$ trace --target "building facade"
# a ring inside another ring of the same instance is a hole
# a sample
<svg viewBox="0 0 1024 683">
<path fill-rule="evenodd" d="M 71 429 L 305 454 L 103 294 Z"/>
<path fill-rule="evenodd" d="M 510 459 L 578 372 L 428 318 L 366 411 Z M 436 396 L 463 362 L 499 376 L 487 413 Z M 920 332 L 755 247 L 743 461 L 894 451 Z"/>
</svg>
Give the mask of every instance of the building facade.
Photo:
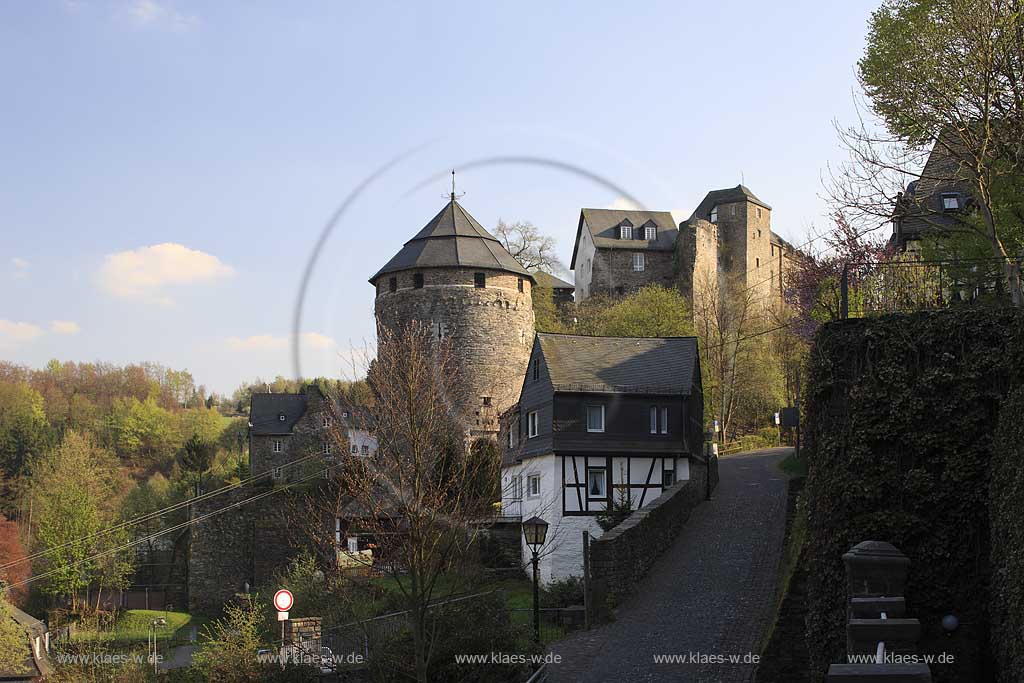
<svg viewBox="0 0 1024 683">
<path fill-rule="evenodd" d="M 571 264 L 577 284 L 576 301 L 597 295 L 619 296 L 652 284 L 677 289 L 691 300 L 709 291 L 725 292 L 727 288 L 751 292 L 753 298 L 765 305 L 777 305 L 782 303 L 785 276 L 795 252 L 794 248 L 771 230 L 771 207 L 742 185 L 731 188 L 709 192 L 688 220 L 677 226 L 670 212 L 627 210 L 582 209 Z"/>
<path fill-rule="evenodd" d="M 517 262 L 508 251 L 459 204 L 453 195 L 450 202 L 369 280 L 376 290 L 375 313 L 378 326 L 399 331 L 414 320 L 428 326 L 435 337 L 450 339 L 455 364 L 469 396 L 463 409 L 473 435 L 494 435 L 498 429 L 498 416 L 515 402 L 531 348 L 534 326 L 531 291 L 535 283 L 534 276 Z"/>
<path fill-rule="evenodd" d="M 544 582 L 582 574 L 582 530 L 596 537 L 603 533 L 595 518 L 615 506 L 639 510 L 677 482 L 690 479 L 692 459 L 701 457 L 703 442 L 703 401 L 697 343 L 695 338 L 621 338 L 547 334 L 537 334 L 518 404 L 503 416 L 502 514 L 507 517 L 540 517 L 549 522 L 549 538 L 540 569 Z M 531 556 L 524 543 L 523 558 Z"/>
</svg>

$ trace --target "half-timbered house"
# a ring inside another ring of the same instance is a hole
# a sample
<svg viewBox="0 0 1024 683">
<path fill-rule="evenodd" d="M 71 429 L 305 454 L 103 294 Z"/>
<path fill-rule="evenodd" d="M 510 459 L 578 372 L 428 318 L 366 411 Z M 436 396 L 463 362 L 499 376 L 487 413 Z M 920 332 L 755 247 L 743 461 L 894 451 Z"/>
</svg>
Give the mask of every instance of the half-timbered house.
<svg viewBox="0 0 1024 683">
<path fill-rule="evenodd" d="M 581 574 L 583 529 L 598 537 L 603 531 L 594 518 L 613 507 L 638 509 L 657 498 L 667 488 L 690 477 L 690 458 L 701 458 L 703 443 L 703 400 L 696 338 L 641 338 L 595 337 L 539 333 L 536 337 L 518 404 L 505 414 L 503 429 L 503 516 L 542 517 L 550 523 L 549 542 L 540 570 L 544 581 Z"/>
</svg>

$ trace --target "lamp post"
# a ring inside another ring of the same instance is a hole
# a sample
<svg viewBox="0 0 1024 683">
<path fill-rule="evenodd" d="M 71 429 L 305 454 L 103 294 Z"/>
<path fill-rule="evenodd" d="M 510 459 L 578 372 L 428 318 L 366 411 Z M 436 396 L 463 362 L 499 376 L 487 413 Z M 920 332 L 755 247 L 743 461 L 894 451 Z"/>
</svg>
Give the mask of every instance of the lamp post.
<svg viewBox="0 0 1024 683">
<path fill-rule="evenodd" d="M 157 629 L 166 625 L 166 621 L 165 618 L 159 618 L 152 621 L 150 626 L 152 633 L 152 658 L 154 673 L 158 673 L 158 659 L 157 636 Z"/>
<path fill-rule="evenodd" d="M 533 581 L 533 591 L 534 635 L 536 643 L 540 645 L 539 585 L 539 558 L 538 554 L 540 547 L 544 544 L 548 527 L 548 523 L 539 517 L 535 516 L 522 523 L 524 536 L 527 544 L 532 549 Z"/>
<path fill-rule="evenodd" d="M 715 432 L 710 430 L 705 432 L 705 480 L 705 501 L 709 501 L 712 499 L 710 485 L 710 471 L 714 446 L 713 441 L 715 436 Z"/>
</svg>

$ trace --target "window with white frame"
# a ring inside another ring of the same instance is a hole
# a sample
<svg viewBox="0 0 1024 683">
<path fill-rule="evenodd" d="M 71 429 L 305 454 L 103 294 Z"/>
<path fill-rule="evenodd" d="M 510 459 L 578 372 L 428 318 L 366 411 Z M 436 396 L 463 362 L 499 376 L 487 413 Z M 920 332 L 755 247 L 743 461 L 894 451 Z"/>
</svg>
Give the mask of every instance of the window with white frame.
<svg viewBox="0 0 1024 683">
<path fill-rule="evenodd" d="M 607 494 L 606 470 L 603 468 L 597 468 L 595 469 L 589 469 L 587 475 L 587 494 L 588 498 L 605 498 Z"/>
<path fill-rule="evenodd" d="M 632 231 L 632 226 L 628 224 L 622 224 L 619 226 L 620 230 L 620 239 L 625 240 L 630 240 L 633 238 Z"/>
<path fill-rule="evenodd" d="M 508 432 L 508 447 L 512 449 L 515 445 L 515 441 L 514 438 L 515 434 L 513 428 L 512 430 L 511 425 L 509 425 Z"/>
<path fill-rule="evenodd" d="M 335 542 L 340 545 L 341 541 L 341 519 L 337 517 L 335 519 Z"/>
<path fill-rule="evenodd" d="M 660 433 L 664 434 L 668 434 L 668 417 L 669 411 L 668 407 L 661 407 L 660 412 L 661 421 L 660 424 Z"/>
<path fill-rule="evenodd" d="M 709 219 L 711 223 L 717 223 L 718 219 L 718 207 L 714 206 L 711 210 Z"/>
<path fill-rule="evenodd" d="M 645 253 L 633 253 L 633 272 L 643 272 L 645 269 Z"/>
<path fill-rule="evenodd" d="M 954 211 L 960 209 L 960 202 L 959 195 L 955 193 L 945 193 L 941 194 L 943 210 L 948 211 Z"/>
<path fill-rule="evenodd" d="M 510 497 L 514 500 L 521 500 L 523 495 L 522 484 L 522 477 L 518 475 L 512 478 L 511 485 L 511 492 Z"/>
<path fill-rule="evenodd" d="M 362 455 L 369 455 L 369 445 L 365 444 L 363 444 L 361 448 L 362 449 L 361 451 Z"/>
<path fill-rule="evenodd" d="M 645 239 L 649 241 L 655 240 L 657 235 L 656 226 L 651 225 L 647 225 L 645 228 Z"/>
<path fill-rule="evenodd" d="M 605 428 L 605 405 L 591 405 L 586 407 L 586 424 L 588 432 L 604 432 Z"/>
<path fill-rule="evenodd" d="M 359 450 L 358 445 L 354 444 L 351 447 L 351 453 L 354 454 L 358 454 Z"/>
<path fill-rule="evenodd" d="M 275 453 L 281 453 L 283 450 L 283 444 L 281 439 L 276 439 L 273 441 L 272 450 Z"/>
<path fill-rule="evenodd" d="M 659 433 L 664 434 L 668 434 L 668 407 L 651 406 L 649 411 L 650 421 L 649 427 L 651 435 Z"/>
<path fill-rule="evenodd" d="M 321 426 L 325 428 L 330 427 L 331 425 L 331 420 L 330 416 L 326 415 L 324 415 L 321 419 Z"/>
<path fill-rule="evenodd" d="M 272 478 L 275 479 L 280 479 L 282 476 L 283 471 L 281 467 L 275 467 L 273 470 L 272 474 Z"/>
<path fill-rule="evenodd" d="M 528 432 L 528 438 L 535 438 L 538 434 L 538 415 L 536 411 L 532 411 L 527 414 Z"/>
<path fill-rule="evenodd" d="M 671 486 L 675 483 L 675 471 L 671 469 L 664 469 L 663 474 L 662 487 L 667 488 Z"/>
<path fill-rule="evenodd" d="M 330 455 L 332 451 L 332 444 L 329 442 L 324 442 L 322 445 L 322 454 L 326 455 Z"/>
<path fill-rule="evenodd" d="M 532 498 L 539 497 L 541 492 L 540 487 L 540 481 L 541 477 L 540 474 L 532 474 L 527 476 L 527 497 Z"/>
</svg>

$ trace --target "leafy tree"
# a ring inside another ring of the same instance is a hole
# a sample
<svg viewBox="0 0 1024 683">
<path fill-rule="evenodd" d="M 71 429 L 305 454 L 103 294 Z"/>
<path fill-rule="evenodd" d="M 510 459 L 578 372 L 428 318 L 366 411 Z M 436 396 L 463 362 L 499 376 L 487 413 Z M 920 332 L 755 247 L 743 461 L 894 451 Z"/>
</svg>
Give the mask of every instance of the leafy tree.
<svg viewBox="0 0 1024 683">
<path fill-rule="evenodd" d="M 59 447 L 32 463 L 32 495 L 38 511 L 36 537 L 40 550 L 47 552 L 40 561 L 42 573 L 51 573 L 43 581 L 41 589 L 47 595 L 71 597 L 73 610 L 78 608 L 77 592 L 95 579 L 103 586 L 118 586 L 130 570 L 129 554 L 121 551 L 109 559 L 93 558 L 96 554 L 116 548 L 126 541 L 124 532 L 96 536 L 97 532 L 116 520 L 123 489 L 123 480 L 119 474 L 113 454 L 95 444 L 91 436 L 68 431 Z"/>
<path fill-rule="evenodd" d="M 22 674 L 28 675 L 32 670 L 25 664 L 31 655 L 28 634 L 14 619 L 10 607 L 0 596 L 0 671 L 5 673 Z"/>
<path fill-rule="evenodd" d="M 49 427 L 47 422 L 43 398 L 39 393 L 23 382 L 0 384 L 0 483 L 0 505 L 11 510 L 16 478 L 22 475 L 30 458 L 40 453 L 46 446 L 49 440 Z"/>
<path fill-rule="evenodd" d="M 114 399 L 111 412 L 106 421 L 107 444 L 113 447 L 120 457 L 145 464 L 158 465 L 165 465 L 177 449 L 182 440 L 170 413 L 158 405 L 154 398 L 148 398 L 143 401 L 131 397 Z"/>
<path fill-rule="evenodd" d="M 565 320 L 565 313 L 555 302 L 553 288 L 536 286 L 531 291 L 531 295 L 535 318 L 535 328 L 538 332 L 561 333 L 571 332 L 571 324 Z"/>
<path fill-rule="evenodd" d="M 865 230 L 891 220 L 895 206 L 898 211 L 917 200 L 901 194 L 911 179 L 941 184 L 966 184 L 972 196 L 975 214 L 961 217 L 960 228 L 974 233 L 1003 265 L 1005 280 L 1015 305 L 1022 305 L 1020 270 L 1013 260 L 1020 246 L 1011 243 L 1020 221 L 1007 222 L 1000 205 L 1010 185 L 1019 188 L 1024 161 L 1024 59 L 1024 15 L 1017 0 L 886 0 L 872 16 L 864 57 L 858 63 L 858 76 L 871 108 L 885 132 L 864 124 L 839 131 L 843 142 L 850 150 L 851 160 L 833 175 L 829 194 L 836 205 Z M 947 156 L 952 162 L 926 176 L 922 162 L 929 151 Z"/>
<path fill-rule="evenodd" d="M 695 334 L 690 306 L 684 297 L 677 290 L 651 285 L 620 299 L 601 299 L 589 300 L 579 307 L 577 313 L 577 332 L 599 336 L 656 337 L 691 336 Z"/>
<path fill-rule="evenodd" d="M 263 642 L 263 630 L 267 619 L 265 607 L 257 594 L 245 595 L 240 605 L 229 603 L 224 606 L 225 617 L 205 626 L 206 646 L 193 656 L 194 667 L 204 675 L 204 679 L 213 683 L 243 683 L 249 681 L 261 680 L 261 664 L 255 656 Z"/>
</svg>

